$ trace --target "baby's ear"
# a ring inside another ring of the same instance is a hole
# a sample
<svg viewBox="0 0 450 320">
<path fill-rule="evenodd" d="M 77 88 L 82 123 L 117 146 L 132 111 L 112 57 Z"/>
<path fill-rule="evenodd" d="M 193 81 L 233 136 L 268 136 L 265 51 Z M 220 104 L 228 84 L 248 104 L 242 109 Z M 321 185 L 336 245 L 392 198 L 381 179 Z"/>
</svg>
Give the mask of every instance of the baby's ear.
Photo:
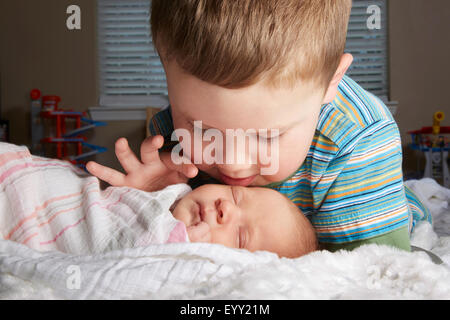
<svg viewBox="0 0 450 320">
<path fill-rule="evenodd" d="M 322 104 L 327 104 L 331 102 L 335 99 L 336 93 L 337 95 L 338 86 L 351 64 L 353 60 L 353 56 L 351 54 L 345 53 L 341 58 L 340 63 L 327 89 Z"/>
</svg>

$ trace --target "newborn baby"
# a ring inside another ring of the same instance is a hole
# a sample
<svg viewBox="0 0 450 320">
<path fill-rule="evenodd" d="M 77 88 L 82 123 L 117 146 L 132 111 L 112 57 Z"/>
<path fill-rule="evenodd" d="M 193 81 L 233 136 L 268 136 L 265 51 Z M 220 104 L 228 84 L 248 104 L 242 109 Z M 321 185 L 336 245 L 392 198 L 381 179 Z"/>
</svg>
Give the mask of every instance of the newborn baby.
<svg viewBox="0 0 450 320">
<path fill-rule="evenodd" d="M 298 257 L 318 249 L 317 240 L 314 229 L 308 220 L 294 204 L 282 194 L 272 189 L 256 187 L 246 187 L 209 184 L 195 189 L 176 202 L 172 207 L 173 216 L 186 225 L 188 236 L 191 242 L 205 242 L 218 243 L 233 248 L 243 248 L 250 251 L 265 250 L 276 253 L 281 257 Z"/>
<path fill-rule="evenodd" d="M 64 161 L 33 156 L 26 147 L 0 143 L 0 237 L 5 240 L 14 241 L 40 251 L 54 250 L 74 254 L 91 254 L 123 249 L 178 242 L 212 242 L 235 248 L 244 248 L 250 251 L 267 250 L 285 257 L 297 257 L 317 249 L 315 232 L 306 217 L 286 198 L 274 190 L 262 188 L 233 187 L 224 185 L 205 185 L 193 190 L 186 184 L 175 184 L 158 191 L 149 192 L 127 187 L 112 187 L 102 190 L 98 179 Z"/>
</svg>

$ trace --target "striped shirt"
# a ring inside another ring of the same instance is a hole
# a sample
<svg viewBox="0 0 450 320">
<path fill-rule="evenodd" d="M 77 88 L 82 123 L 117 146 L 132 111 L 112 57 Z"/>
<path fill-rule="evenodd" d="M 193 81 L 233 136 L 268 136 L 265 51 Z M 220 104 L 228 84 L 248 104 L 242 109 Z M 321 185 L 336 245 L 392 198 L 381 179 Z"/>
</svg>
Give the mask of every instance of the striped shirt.
<svg viewBox="0 0 450 320">
<path fill-rule="evenodd" d="M 376 97 L 363 89 L 349 77 L 345 76 L 338 87 L 338 92 L 334 101 L 321 107 L 319 119 L 313 140 L 306 158 L 299 169 L 284 181 L 273 183 L 266 186 L 282 192 L 297 205 L 310 220 L 315 228 L 320 242 L 337 244 L 363 240 L 383 235 L 409 225 L 410 209 L 403 184 L 402 167 L 402 153 L 400 135 L 395 121 L 386 106 Z M 169 108 L 155 115 L 150 124 L 151 135 L 162 134 L 168 143 L 173 129 Z"/>
</svg>

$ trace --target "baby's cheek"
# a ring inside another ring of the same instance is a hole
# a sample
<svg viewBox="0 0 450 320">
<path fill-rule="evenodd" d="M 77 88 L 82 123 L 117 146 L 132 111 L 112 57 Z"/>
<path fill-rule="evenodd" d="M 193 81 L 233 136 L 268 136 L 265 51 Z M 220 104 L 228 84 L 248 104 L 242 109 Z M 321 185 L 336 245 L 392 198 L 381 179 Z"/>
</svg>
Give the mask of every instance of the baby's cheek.
<svg viewBox="0 0 450 320">
<path fill-rule="evenodd" d="M 187 227 L 187 231 L 189 239 L 192 242 L 211 242 L 211 232 L 210 227 L 206 222 L 202 221 L 200 223 Z"/>
</svg>

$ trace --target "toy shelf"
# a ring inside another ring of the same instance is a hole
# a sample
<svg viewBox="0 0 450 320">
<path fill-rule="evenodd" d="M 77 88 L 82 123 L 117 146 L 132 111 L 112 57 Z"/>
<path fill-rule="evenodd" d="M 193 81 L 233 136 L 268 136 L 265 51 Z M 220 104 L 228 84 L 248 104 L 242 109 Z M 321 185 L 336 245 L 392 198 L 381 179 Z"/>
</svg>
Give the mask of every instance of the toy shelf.
<svg viewBox="0 0 450 320">
<path fill-rule="evenodd" d="M 86 112 L 74 111 L 70 109 L 61 109 L 57 107 L 61 99 L 59 96 L 45 96 L 40 99 L 41 95 L 40 90 L 34 89 L 30 94 L 32 102 L 31 104 L 32 126 L 31 130 L 32 134 L 32 149 L 38 154 L 42 155 L 43 149 L 41 145 L 47 143 L 56 144 L 56 157 L 60 159 L 65 159 L 77 165 L 84 166 L 83 159 L 90 156 L 107 151 L 107 148 L 102 147 L 87 143 L 87 138 L 80 134 L 99 126 L 106 126 L 105 122 L 91 120 L 87 118 Z M 55 124 L 55 132 L 49 136 L 44 137 L 43 123 L 40 119 L 51 119 Z M 76 155 L 69 154 L 68 149 L 68 144 L 76 144 Z M 67 132 L 66 120 L 74 120 L 74 128 Z M 90 149 L 89 151 L 83 152 L 83 149 Z"/>
<path fill-rule="evenodd" d="M 448 156 L 450 149 L 450 127 L 440 126 L 440 122 L 444 120 L 444 112 L 436 112 L 433 117 L 433 126 L 423 127 L 421 129 L 408 132 L 411 136 L 412 142 L 409 146 L 411 149 L 423 152 L 426 162 L 423 176 L 435 179 L 442 182 L 445 187 L 450 187 L 450 176 L 448 166 Z"/>
</svg>

